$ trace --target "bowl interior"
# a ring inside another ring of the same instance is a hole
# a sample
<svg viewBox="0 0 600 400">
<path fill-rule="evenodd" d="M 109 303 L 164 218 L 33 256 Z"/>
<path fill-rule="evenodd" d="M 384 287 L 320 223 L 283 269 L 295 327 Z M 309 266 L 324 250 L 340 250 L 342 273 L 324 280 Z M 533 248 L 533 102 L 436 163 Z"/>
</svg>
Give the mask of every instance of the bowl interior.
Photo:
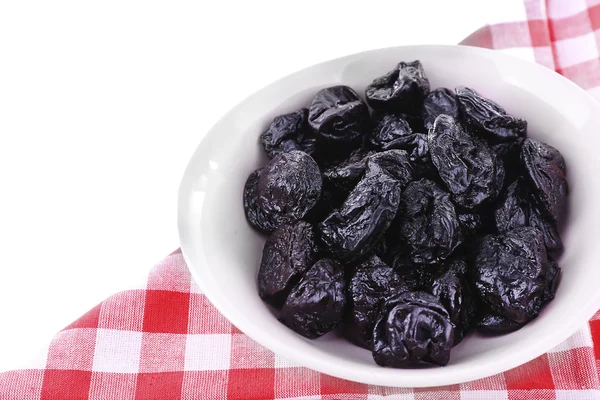
<svg viewBox="0 0 600 400">
<path fill-rule="evenodd" d="M 415 46 L 375 50 L 319 64 L 284 78 L 259 91 L 234 108 L 207 134 L 191 160 L 180 187 L 179 222 L 182 248 L 191 272 L 205 293 L 221 312 L 239 328 L 255 340 L 279 354 L 275 362 L 288 363 L 287 359 L 331 375 L 362 382 L 392 386 L 432 386 L 462 382 L 497 373 L 525 362 L 547 351 L 570 335 L 590 317 L 600 304 L 597 288 L 600 277 L 598 244 L 600 220 L 596 200 L 600 191 L 600 181 L 596 173 L 598 136 L 600 121 L 598 105 L 580 89 L 562 77 L 544 68 L 487 50 L 458 46 Z M 495 100 L 510 112 L 529 121 L 529 136 L 548 143 L 559 149 L 566 160 L 570 190 L 568 223 L 562 231 L 565 250 L 559 260 L 563 275 L 556 299 L 547 306 L 536 320 L 517 332 L 493 338 L 471 335 L 454 349 L 449 366 L 407 370 L 386 369 L 376 366 L 369 352 L 359 348 L 332 334 L 316 340 L 304 339 L 278 322 L 270 310 L 257 295 L 256 277 L 265 238 L 251 229 L 245 220 L 242 204 L 242 189 L 249 173 L 267 163 L 257 138 L 275 116 L 308 105 L 318 89 L 337 84 L 347 84 L 361 94 L 372 79 L 387 72 L 400 60 L 422 60 L 432 88 L 466 85 Z"/>
</svg>

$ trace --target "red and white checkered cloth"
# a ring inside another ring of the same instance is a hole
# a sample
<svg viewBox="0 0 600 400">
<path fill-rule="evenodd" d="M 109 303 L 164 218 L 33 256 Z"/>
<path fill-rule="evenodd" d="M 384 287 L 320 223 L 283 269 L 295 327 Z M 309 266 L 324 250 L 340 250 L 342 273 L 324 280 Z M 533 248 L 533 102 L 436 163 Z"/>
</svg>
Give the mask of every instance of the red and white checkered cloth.
<svg viewBox="0 0 600 400">
<path fill-rule="evenodd" d="M 127 291 L 112 296 L 60 332 L 51 343 L 43 365 L 0 374 L 0 399 L 53 400 L 95 399 L 99 400 L 192 399 L 228 400 L 311 399 L 600 399 L 600 313 L 569 339 L 546 354 L 514 370 L 473 382 L 430 389 L 408 389 L 371 386 L 345 381 L 309 370 L 280 357 L 258 345 L 229 323 L 210 303 L 191 278 L 180 251 L 176 251 L 151 270 L 145 289 Z M 514 21 L 486 26 L 466 39 L 464 43 L 498 49 L 538 62 L 561 73 L 600 98 L 600 0 L 526 0 Z"/>
</svg>

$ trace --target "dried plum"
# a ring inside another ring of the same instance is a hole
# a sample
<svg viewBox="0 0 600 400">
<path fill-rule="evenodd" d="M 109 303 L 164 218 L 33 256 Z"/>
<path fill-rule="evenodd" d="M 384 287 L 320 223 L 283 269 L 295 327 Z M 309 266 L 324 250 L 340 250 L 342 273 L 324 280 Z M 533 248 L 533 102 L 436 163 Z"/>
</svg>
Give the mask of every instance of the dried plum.
<svg viewBox="0 0 600 400">
<path fill-rule="evenodd" d="M 430 92 L 425 98 L 423 104 L 422 114 L 425 128 L 428 130 L 433 127 L 435 120 L 438 116 L 443 114 L 448 115 L 458 120 L 459 114 L 458 103 L 454 92 L 446 88 L 439 88 Z"/>
<path fill-rule="evenodd" d="M 400 62 L 395 69 L 383 76 L 375 79 L 366 89 L 366 98 L 369 105 L 374 109 L 384 109 L 411 114 L 415 114 L 419 112 L 425 96 L 429 93 L 430 85 L 420 61 L 417 60 L 412 62 Z"/>
<path fill-rule="evenodd" d="M 353 89 L 347 86 L 335 86 L 320 90 L 314 98 L 310 107 L 308 118 L 310 126 L 316 133 L 318 138 L 327 144 L 339 146 L 352 146 L 359 143 L 362 138 L 368 131 L 370 124 L 370 118 L 367 106 Z"/>
<path fill-rule="evenodd" d="M 263 169 L 256 170 L 249 175 L 245 184 L 243 195 L 243 203 L 245 215 L 247 220 L 252 227 L 262 232 L 270 232 L 274 230 L 274 227 L 268 221 L 263 218 L 258 202 L 258 182 Z"/>
<path fill-rule="evenodd" d="M 394 229 L 399 235 L 401 240 L 406 246 L 412 262 L 419 264 L 429 264 L 438 263 L 446 259 L 463 240 L 460 224 L 453 204 L 450 200 L 450 195 L 434 182 L 426 179 L 410 183 L 402 194 Z"/>
<path fill-rule="evenodd" d="M 457 214 L 462 231 L 465 238 L 472 239 L 485 230 L 485 222 L 481 215 L 476 213 L 467 213 L 463 212 Z"/>
<path fill-rule="evenodd" d="M 447 311 L 439 301 L 432 295 L 422 292 L 405 292 L 389 298 L 384 302 L 376 321 L 373 336 L 373 357 L 376 363 L 382 366 L 397 367 L 410 367 L 422 361 L 444 366 L 448 363 L 454 339 L 454 330 Z"/>
<path fill-rule="evenodd" d="M 520 323 L 527 322 L 537 316 L 543 300 L 543 294 L 546 284 L 545 278 L 547 267 L 547 256 L 541 233 L 537 229 L 529 227 L 520 227 L 500 235 L 489 235 L 483 238 L 476 255 L 472 278 L 478 297 L 495 313 Z"/>
<path fill-rule="evenodd" d="M 452 323 L 454 327 L 454 345 L 460 343 L 467 334 L 473 322 L 476 312 L 476 306 L 475 299 L 467 283 L 465 273 L 467 268 L 464 260 L 455 260 L 449 267 L 434 279 L 431 288 L 431 293 L 438 299 L 448 312 Z"/>
<path fill-rule="evenodd" d="M 394 113 L 379 113 L 374 118 L 374 126 L 370 134 L 367 138 L 370 145 L 375 149 L 381 150 L 389 148 L 389 144 L 400 138 L 405 137 L 413 133 L 409 123 L 399 115 Z"/>
<path fill-rule="evenodd" d="M 395 294 L 402 293 L 408 289 L 402 280 L 394 270 L 388 266 L 377 256 L 373 256 L 358 267 L 348 285 L 347 302 L 344 320 L 344 336 L 352 342 L 364 348 L 371 349 L 372 343 L 373 329 L 380 305 L 385 298 Z"/>
<path fill-rule="evenodd" d="M 503 108 L 494 102 L 482 96 L 472 89 L 463 86 L 456 88 L 456 93 L 462 118 L 466 125 L 467 129 L 486 138 L 498 141 L 503 141 L 512 140 L 526 136 L 527 124 L 526 120 L 509 115 Z"/>
<path fill-rule="evenodd" d="M 346 283 L 342 266 L 335 261 L 328 259 L 322 259 L 312 266 L 296 286 L 292 289 L 281 310 L 280 320 L 286 325 L 299 334 L 308 338 L 316 338 L 334 329 L 341 321 L 346 301 L 345 297 Z"/>
<path fill-rule="evenodd" d="M 258 215 L 261 219 L 260 225 L 267 228 L 271 231 L 285 223 L 290 223 L 302 219 L 311 208 L 316 204 L 320 197 L 322 185 L 321 173 L 318 166 L 311 156 L 301 151 L 294 151 L 286 153 L 281 153 L 275 157 L 271 161 L 263 170 L 258 181 L 258 205 L 259 211 Z"/>
<path fill-rule="evenodd" d="M 568 187 L 566 179 L 566 167 L 564 159 L 558 150 L 551 146 L 533 139 L 527 138 L 523 143 L 521 152 L 523 165 L 530 182 L 533 186 L 533 194 L 536 200 L 544 212 L 555 221 L 561 222 L 566 206 L 566 199 L 568 192 Z"/>
<path fill-rule="evenodd" d="M 294 112 L 275 117 L 269 127 L 260 137 L 261 142 L 269 158 L 272 158 L 282 152 L 287 152 L 295 150 L 300 150 L 312 155 L 316 152 L 316 139 L 313 135 L 308 124 L 308 111 L 305 107 Z"/>
<path fill-rule="evenodd" d="M 391 265 L 409 289 L 411 291 L 427 290 L 431 285 L 435 275 L 438 271 L 435 265 L 417 264 L 406 258 L 401 249 L 396 249 L 396 253 L 391 258 Z"/>
<path fill-rule="evenodd" d="M 498 162 L 497 158 L 485 143 L 472 137 L 464 131 L 452 117 L 445 115 L 440 115 L 436 120 L 433 127 L 429 132 L 428 136 L 431 159 L 446 187 L 452 195 L 455 202 L 465 208 L 474 208 L 486 201 L 495 199 L 503 185 L 504 172 Z"/>
<path fill-rule="evenodd" d="M 321 222 L 330 214 L 341 206 L 347 196 L 347 193 L 337 188 L 327 180 L 325 179 L 322 186 L 321 195 L 314 207 L 305 215 L 304 219 L 308 222 L 316 226 L 317 224 Z"/>
<path fill-rule="evenodd" d="M 352 152 L 348 158 L 341 163 L 325 170 L 323 173 L 324 178 L 333 185 L 347 194 L 353 189 L 363 176 L 365 172 L 367 162 L 367 158 L 376 152 L 361 148 Z"/>
<path fill-rule="evenodd" d="M 546 285 L 543 296 L 543 302 L 546 303 L 550 301 L 554 298 L 560 279 L 561 269 L 555 259 L 548 255 L 548 266 L 546 274 Z"/>
<path fill-rule="evenodd" d="M 499 233 L 503 233 L 518 227 L 529 226 L 536 228 L 542 233 L 545 245 L 548 250 L 557 250 L 562 248 L 562 242 L 555 223 L 544 215 L 531 200 L 524 185 L 519 181 L 514 181 L 507 189 L 504 197 L 494 212 L 495 218 L 496 228 Z"/>
<path fill-rule="evenodd" d="M 517 139 L 512 141 L 497 144 L 492 146 L 492 150 L 504 167 L 505 171 L 505 185 L 514 181 L 521 176 L 521 148 L 523 140 L 521 139 Z"/>
<path fill-rule="evenodd" d="M 338 259 L 347 260 L 359 258 L 370 253 L 382 237 L 394 218 L 397 210 L 401 191 L 401 186 L 397 181 L 386 174 L 378 174 L 364 177 L 351 192 L 341 208 L 328 216 L 319 226 L 321 237 L 331 255 Z"/>
<path fill-rule="evenodd" d="M 520 323 L 513 321 L 507 317 L 501 316 L 491 313 L 483 313 L 478 319 L 476 324 L 477 330 L 483 333 L 488 334 L 496 335 L 497 334 L 504 334 L 508 333 L 513 332 L 525 326 L 525 323 Z"/>
<path fill-rule="evenodd" d="M 297 284 L 306 271 L 317 261 L 317 250 L 312 226 L 303 220 L 290 225 L 282 225 L 268 238 L 263 249 L 262 258 L 258 274 L 258 281 L 259 295 L 263 300 L 276 307 L 281 307 L 293 286 Z"/>
<path fill-rule="evenodd" d="M 381 174 L 385 174 L 397 181 L 403 189 L 409 182 L 413 181 L 413 169 L 407 152 L 402 150 L 390 150 L 374 154 L 368 157 L 366 167 L 366 176 L 372 176 Z"/>
</svg>

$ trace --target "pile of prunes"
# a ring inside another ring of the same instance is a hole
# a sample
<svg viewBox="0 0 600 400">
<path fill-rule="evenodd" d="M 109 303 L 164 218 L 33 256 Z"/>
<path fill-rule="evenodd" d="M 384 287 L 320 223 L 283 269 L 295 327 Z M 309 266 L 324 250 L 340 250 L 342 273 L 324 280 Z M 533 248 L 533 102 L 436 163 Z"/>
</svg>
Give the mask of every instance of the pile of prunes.
<svg viewBox="0 0 600 400">
<path fill-rule="evenodd" d="M 309 107 L 276 117 L 259 139 L 271 162 L 249 175 L 242 199 L 247 220 L 253 228 L 267 235 L 258 276 L 258 295 L 277 310 L 280 321 L 304 337 L 314 339 L 335 329 L 354 344 L 370 350 L 377 365 L 407 368 L 425 362 L 446 366 L 452 349 L 473 329 L 486 334 L 502 334 L 517 330 L 536 317 L 542 307 L 554 298 L 561 272 L 554 257 L 563 245 L 557 228 L 564 222 L 568 190 L 565 162 L 559 151 L 549 145 L 527 137 L 527 121 L 509 114 L 499 105 L 467 87 L 432 89 L 420 62 L 400 62 L 393 71 L 374 80 L 365 90 L 366 103 L 351 87 L 340 85 L 318 90 Z"/>
</svg>

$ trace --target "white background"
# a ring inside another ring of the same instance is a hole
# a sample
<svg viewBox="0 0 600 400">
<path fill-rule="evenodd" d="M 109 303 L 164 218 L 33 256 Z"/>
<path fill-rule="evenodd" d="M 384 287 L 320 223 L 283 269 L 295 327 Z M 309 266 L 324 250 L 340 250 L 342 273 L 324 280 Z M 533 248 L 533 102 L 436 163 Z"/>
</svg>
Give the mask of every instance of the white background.
<svg viewBox="0 0 600 400">
<path fill-rule="evenodd" d="M 49 341 L 52 335 L 112 293 L 142 284 L 151 265 L 178 247 L 176 204 L 178 184 L 188 160 L 203 135 L 231 106 L 267 83 L 310 64 L 368 49 L 407 44 L 456 43 L 485 23 L 515 15 L 513 8 L 522 8 L 522 2 L 396 0 L 392 2 L 306 1 L 301 2 L 225 1 L 125 1 L 39 1 L 21 0 L 0 2 L 0 370 L 24 367 Z"/>
</svg>

